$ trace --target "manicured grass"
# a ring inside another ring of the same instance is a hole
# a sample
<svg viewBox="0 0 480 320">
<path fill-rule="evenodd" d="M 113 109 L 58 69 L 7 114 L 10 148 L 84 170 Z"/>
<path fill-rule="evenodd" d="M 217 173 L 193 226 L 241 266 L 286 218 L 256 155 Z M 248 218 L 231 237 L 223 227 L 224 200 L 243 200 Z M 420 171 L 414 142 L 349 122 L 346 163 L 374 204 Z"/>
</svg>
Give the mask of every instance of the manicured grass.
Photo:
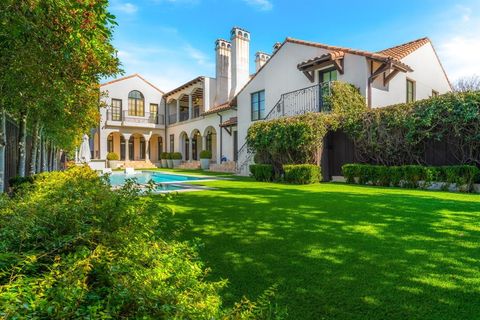
<svg viewBox="0 0 480 320">
<path fill-rule="evenodd" d="M 299 186 L 254 182 L 248 178 L 230 181 L 202 182 L 216 190 L 179 194 L 173 201 L 176 221 L 187 224 L 180 233 L 183 239 L 199 238 L 204 245 L 201 250 L 202 258 L 211 269 L 211 279 L 229 278 L 229 286 L 223 295 L 227 304 L 238 300 L 244 295 L 254 299 L 271 285 L 278 284 L 278 303 L 287 308 L 290 319 L 474 319 L 480 316 L 480 196 L 476 195 L 330 184 Z"/>
</svg>

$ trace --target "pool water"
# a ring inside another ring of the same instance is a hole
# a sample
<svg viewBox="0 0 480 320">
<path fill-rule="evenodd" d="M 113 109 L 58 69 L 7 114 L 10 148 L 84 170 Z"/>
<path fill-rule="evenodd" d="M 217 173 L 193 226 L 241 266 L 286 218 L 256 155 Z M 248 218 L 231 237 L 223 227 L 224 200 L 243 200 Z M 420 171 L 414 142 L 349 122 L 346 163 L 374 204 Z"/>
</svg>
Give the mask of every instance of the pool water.
<svg viewBox="0 0 480 320">
<path fill-rule="evenodd" d="M 112 186 L 120 186 L 125 184 L 126 179 L 135 179 L 137 183 L 142 184 L 147 184 L 151 180 L 157 184 L 162 184 L 157 188 L 160 190 L 175 190 L 182 189 L 181 185 L 176 185 L 179 183 L 190 182 L 195 181 L 204 180 L 205 178 L 173 174 L 167 174 L 159 172 L 147 171 L 141 171 L 134 174 L 126 174 L 122 172 L 115 172 L 110 175 L 109 179 Z"/>
</svg>

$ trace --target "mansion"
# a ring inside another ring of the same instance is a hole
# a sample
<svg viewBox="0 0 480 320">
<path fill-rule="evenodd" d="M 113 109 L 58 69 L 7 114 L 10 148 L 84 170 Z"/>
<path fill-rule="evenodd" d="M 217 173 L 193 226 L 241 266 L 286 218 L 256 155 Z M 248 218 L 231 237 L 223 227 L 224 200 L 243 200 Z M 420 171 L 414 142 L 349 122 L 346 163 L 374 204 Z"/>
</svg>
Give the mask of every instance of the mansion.
<svg viewBox="0 0 480 320">
<path fill-rule="evenodd" d="M 137 74 L 114 80 L 101 85 L 102 101 L 107 107 L 101 109 L 101 118 L 98 128 L 91 133 L 92 158 L 104 160 L 109 152 L 115 152 L 126 167 L 145 168 L 159 165 L 161 152 L 181 152 L 184 167 L 199 167 L 199 155 L 202 150 L 212 151 L 211 170 L 244 172 L 253 158 L 245 146 L 247 131 L 252 122 L 311 112 L 323 112 L 323 96 L 328 93 L 329 84 L 333 81 L 343 81 L 356 85 L 369 107 L 374 108 L 423 99 L 450 91 L 451 87 L 446 74 L 431 42 L 427 37 L 376 52 L 340 47 L 289 38 L 274 45 L 271 53 L 255 52 L 255 73 L 250 72 L 250 32 L 236 27 L 231 30 L 230 40 L 218 39 L 215 43 L 216 69 L 215 78 L 200 76 L 179 86 L 169 92 L 165 92 Z"/>
</svg>

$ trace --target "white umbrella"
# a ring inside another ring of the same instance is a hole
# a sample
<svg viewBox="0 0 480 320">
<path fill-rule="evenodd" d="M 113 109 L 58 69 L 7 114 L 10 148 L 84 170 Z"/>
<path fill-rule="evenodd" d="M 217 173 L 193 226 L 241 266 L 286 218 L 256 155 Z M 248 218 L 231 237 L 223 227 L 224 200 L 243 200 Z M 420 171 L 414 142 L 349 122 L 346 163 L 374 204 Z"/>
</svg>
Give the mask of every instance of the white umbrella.
<svg viewBox="0 0 480 320">
<path fill-rule="evenodd" d="M 83 163 L 87 163 L 90 162 L 91 158 L 91 154 L 88 135 L 84 134 L 82 143 L 80 147 L 79 154 L 79 161 Z"/>
</svg>

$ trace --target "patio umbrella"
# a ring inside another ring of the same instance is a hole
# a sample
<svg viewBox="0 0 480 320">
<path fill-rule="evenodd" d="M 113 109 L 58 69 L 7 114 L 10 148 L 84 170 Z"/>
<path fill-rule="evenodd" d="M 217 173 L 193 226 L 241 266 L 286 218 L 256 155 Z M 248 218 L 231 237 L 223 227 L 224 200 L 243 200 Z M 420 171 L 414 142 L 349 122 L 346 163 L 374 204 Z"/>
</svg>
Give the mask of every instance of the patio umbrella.
<svg viewBox="0 0 480 320">
<path fill-rule="evenodd" d="M 90 162 L 91 158 L 91 155 L 89 143 L 89 139 L 88 135 L 84 134 L 82 143 L 80 147 L 79 154 L 79 162 L 83 163 L 87 163 Z"/>
</svg>

